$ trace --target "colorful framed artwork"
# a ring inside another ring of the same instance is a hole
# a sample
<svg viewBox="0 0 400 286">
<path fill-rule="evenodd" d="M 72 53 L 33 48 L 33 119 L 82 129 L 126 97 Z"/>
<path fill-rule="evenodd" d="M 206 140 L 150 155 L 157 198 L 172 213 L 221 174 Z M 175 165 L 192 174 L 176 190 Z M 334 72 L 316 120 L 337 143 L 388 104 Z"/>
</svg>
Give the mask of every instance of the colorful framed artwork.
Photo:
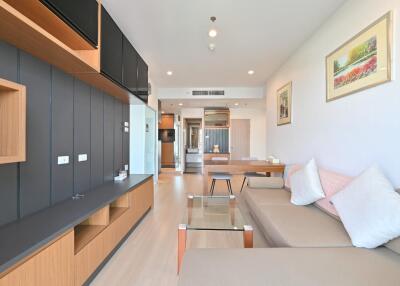
<svg viewBox="0 0 400 286">
<path fill-rule="evenodd" d="M 278 125 L 290 124 L 292 119 L 292 82 L 290 82 L 284 86 L 277 91 L 277 125 L 280 126 Z"/>
<path fill-rule="evenodd" d="M 356 92 L 387 82 L 391 80 L 391 54 L 392 12 L 389 12 L 362 31 L 343 45 L 326 57 L 326 71 L 327 91 L 326 100 L 331 101 Z"/>
</svg>

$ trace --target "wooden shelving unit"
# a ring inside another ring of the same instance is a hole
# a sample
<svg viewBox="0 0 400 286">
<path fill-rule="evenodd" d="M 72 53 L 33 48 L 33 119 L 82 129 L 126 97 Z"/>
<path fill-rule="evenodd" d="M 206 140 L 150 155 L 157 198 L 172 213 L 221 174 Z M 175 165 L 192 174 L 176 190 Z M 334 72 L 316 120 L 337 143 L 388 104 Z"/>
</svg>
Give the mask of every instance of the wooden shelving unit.
<svg viewBox="0 0 400 286">
<path fill-rule="evenodd" d="M 110 207 L 110 224 L 114 222 L 116 220 L 129 209 L 126 207 Z"/>
<path fill-rule="evenodd" d="M 130 94 L 127 90 L 107 78 L 100 73 L 100 53 L 101 45 L 97 48 L 92 47 L 87 43 L 83 43 L 84 39 L 70 27 L 53 14 L 46 10 L 47 8 L 37 0 L 0 0 L 0 39 L 12 44 L 18 48 L 27 52 L 58 68 L 115 97 L 126 103 L 137 100 L 134 95 Z M 99 43 L 101 35 L 100 30 L 101 4 L 99 0 Z"/>
<path fill-rule="evenodd" d="M 83 222 L 75 227 L 75 253 L 79 252 L 99 234 L 109 225 L 110 221 L 110 209 L 108 205 L 99 210 Z"/>
<path fill-rule="evenodd" d="M 0 164 L 12 163 L 17 162 L 21 162 L 26 160 L 26 90 L 25 86 L 9 81 L 0 78 Z"/>
<path fill-rule="evenodd" d="M 110 224 L 116 220 L 129 209 L 130 205 L 129 194 L 127 193 L 120 197 L 115 201 L 110 204 Z"/>
</svg>

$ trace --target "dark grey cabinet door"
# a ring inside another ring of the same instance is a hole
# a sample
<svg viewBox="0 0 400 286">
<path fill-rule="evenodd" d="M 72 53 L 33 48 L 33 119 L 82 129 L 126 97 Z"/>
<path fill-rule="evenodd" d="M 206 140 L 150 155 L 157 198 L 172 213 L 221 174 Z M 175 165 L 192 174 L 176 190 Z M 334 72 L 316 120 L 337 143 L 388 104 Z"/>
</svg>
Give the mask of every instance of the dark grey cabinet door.
<svg viewBox="0 0 400 286">
<path fill-rule="evenodd" d="M 123 35 L 116 23 L 114 21 L 105 9 L 102 6 L 101 23 L 101 72 L 120 84 L 122 84 L 122 43 L 122 39 Z"/>
<path fill-rule="evenodd" d="M 55 68 L 52 68 L 52 185 L 52 202 L 55 203 L 71 197 L 73 194 L 73 119 L 73 99 L 74 81 L 72 76 L 66 74 Z M 58 165 L 58 156 L 66 156 L 70 159 L 68 164 Z"/>
<path fill-rule="evenodd" d="M 140 99 L 147 103 L 148 97 L 148 67 L 144 60 L 139 56 L 138 61 L 138 90 L 137 95 L 138 95 Z"/>
<path fill-rule="evenodd" d="M 114 99 L 106 94 L 104 97 L 104 175 L 104 182 L 112 181 L 114 177 Z"/>
<path fill-rule="evenodd" d="M 51 132 L 51 69 L 50 65 L 21 51 L 20 56 L 20 77 L 21 83 L 25 85 L 27 90 L 27 161 L 20 163 L 20 213 L 21 217 L 28 215 L 49 206 L 51 194 L 50 179 L 50 160 L 51 140 L 50 136 Z"/>
<path fill-rule="evenodd" d="M 124 35 L 123 40 L 123 85 L 131 92 L 136 95 L 138 86 L 138 54 L 134 47 L 131 44 L 128 39 Z"/>
<path fill-rule="evenodd" d="M 104 155 L 103 151 L 104 141 L 104 114 L 103 93 L 96 89 L 92 88 L 91 101 L 91 108 L 90 112 L 91 116 L 90 123 L 91 121 L 91 156 L 90 154 L 91 162 L 91 189 L 101 185 L 104 179 L 103 176 Z"/>
<path fill-rule="evenodd" d="M 3 165 L 0 165 L 0 225 L 2 225 L 18 218 L 18 164 L 7 164 Z M 0 40 L 0 77 L 12 81 L 16 82 L 18 77 L 18 50 L 14 47 Z"/>
<path fill-rule="evenodd" d="M 89 86 L 78 80 L 74 80 L 74 156 L 73 160 L 74 164 L 74 193 L 80 193 L 90 191 L 90 169 L 91 165 L 90 146 L 91 148 L 90 139 L 90 126 L 91 128 L 90 119 L 90 111 L 91 89 Z M 86 161 L 81 158 L 81 162 L 78 158 L 86 156 Z"/>
<path fill-rule="evenodd" d="M 114 100 L 114 107 L 115 105 L 114 114 L 114 172 L 118 174 L 119 170 L 123 169 L 123 147 L 122 138 L 123 122 L 122 118 L 123 114 L 123 105 L 119 100 L 115 99 Z"/>
</svg>

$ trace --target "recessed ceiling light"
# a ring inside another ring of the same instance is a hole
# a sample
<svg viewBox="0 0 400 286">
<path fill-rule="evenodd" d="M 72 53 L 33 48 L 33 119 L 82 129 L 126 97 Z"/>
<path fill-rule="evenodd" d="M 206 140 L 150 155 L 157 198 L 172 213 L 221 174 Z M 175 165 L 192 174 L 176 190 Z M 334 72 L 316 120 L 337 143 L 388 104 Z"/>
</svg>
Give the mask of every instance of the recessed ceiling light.
<svg viewBox="0 0 400 286">
<path fill-rule="evenodd" d="M 180 103 L 177 105 L 182 106 L 183 106 L 183 103 Z"/>
<path fill-rule="evenodd" d="M 216 47 L 217 46 L 213 43 L 210 43 L 209 46 L 208 45 L 210 51 L 214 51 Z"/>
<path fill-rule="evenodd" d="M 209 32 L 209 37 L 214 38 L 216 37 L 218 33 L 216 29 L 210 29 Z"/>
<path fill-rule="evenodd" d="M 239 103 L 235 102 L 237 103 L 234 103 L 235 106 L 239 106 Z"/>
<path fill-rule="evenodd" d="M 167 75 L 170 76 L 174 73 L 171 71 L 167 71 Z"/>
<path fill-rule="evenodd" d="M 164 112 L 166 111 L 161 111 L 162 114 L 166 113 Z"/>
<path fill-rule="evenodd" d="M 249 75 L 253 75 L 255 73 L 254 70 L 249 70 L 248 73 Z"/>
</svg>

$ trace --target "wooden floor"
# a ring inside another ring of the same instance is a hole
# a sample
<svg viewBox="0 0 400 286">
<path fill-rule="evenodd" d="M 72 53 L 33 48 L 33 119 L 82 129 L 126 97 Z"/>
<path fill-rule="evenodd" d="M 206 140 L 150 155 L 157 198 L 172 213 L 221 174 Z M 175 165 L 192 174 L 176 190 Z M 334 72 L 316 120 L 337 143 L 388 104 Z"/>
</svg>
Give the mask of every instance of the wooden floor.
<svg viewBox="0 0 400 286">
<path fill-rule="evenodd" d="M 115 285 L 121 286 L 128 285 L 136 285 L 145 286 L 149 285 L 160 286 L 176 286 L 178 278 L 177 272 L 177 227 L 185 210 L 187 194 L 191 193 L 196 194 L 202 194 L 202 176 L 197 174 L 183 174 L 169 172 L 160 175 L 158 184 L 155 188 L 155 206 L 110 260 L 90 285 L 96 286 Z M 242 233 L 236 232 L 189 231 L 188 238 L 188 248 L 239 248 L 243 247 Z M 239 206 L 248 223 L 254 227 L 254 247 L 268 247 L 265 241 L 248 213 L 246 204 L 240 200 L 240 188 L 243 177 L 235 176 L 232 183 L 234 192 L 239 198 Z M 216 186 L 215 194 L 227 194 L 226 184 L 220 181 Z"/>
</svg>

